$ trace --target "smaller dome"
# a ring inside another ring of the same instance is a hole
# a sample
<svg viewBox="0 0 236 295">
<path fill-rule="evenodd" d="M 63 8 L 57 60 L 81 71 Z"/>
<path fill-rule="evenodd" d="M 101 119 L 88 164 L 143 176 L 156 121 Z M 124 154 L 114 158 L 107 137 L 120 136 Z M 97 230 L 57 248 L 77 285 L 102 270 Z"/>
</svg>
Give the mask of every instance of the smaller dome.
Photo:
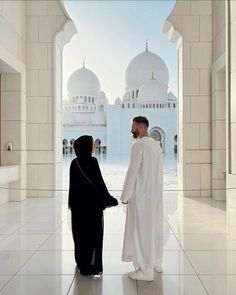
<svg viewBox="0 0 236 295">
<path fill-rule="evenodd" d="M 84 67 L 73 72 L 68 81 L 67 88 L 68 86 L 68 93 L 70 94 L 74 94 L 78 95 L 82 94 L 93 95 L 98 95 L 100 91 L 100 83 L 97 77 L 93 72 L 88 69 Z"/>
<path fill-rule="evenodd" d="M 116 106 L 117 105 L 121 105 L 122 103 L 122 102 L 121 98 L 117 97 L 115 101 Z"/>
<path fill-rule="evenodd" d="M 126 101 L 130 100 L 130 96 L 129 92 L 126 92 L 123 96 L 123 100 Z"/>
<path fill-rule="evenodd" d="M 106 95 L 104 91 L 100 91 L 99 96 L 100 99 L 106 99 Z"/>
<path fill-rule="evenodd" d="M 166 85 L 162 84 L 157 80 L 153 78 L 145 82 L 140 89 L 139 93 L 138 98 L 139 103 L 146 102 L 154 102 L 162 100 L 165 100 L 167 95 L 167 90 L 168 90 Z"/>
<path fill-rule="evenodd" d="M 74 116 L 73 113 L 72 113 L 69 111 L 64 111 L 63 114 L 63 125 L 73 125 L 75 122 Z"/>
<path fill-rule="evenodd" d="M 106 117 L 104 113 L 104 111 L 96 111 L 91 117 L 91 121 L 93 125 L 106 125 Z"/>
</svg>

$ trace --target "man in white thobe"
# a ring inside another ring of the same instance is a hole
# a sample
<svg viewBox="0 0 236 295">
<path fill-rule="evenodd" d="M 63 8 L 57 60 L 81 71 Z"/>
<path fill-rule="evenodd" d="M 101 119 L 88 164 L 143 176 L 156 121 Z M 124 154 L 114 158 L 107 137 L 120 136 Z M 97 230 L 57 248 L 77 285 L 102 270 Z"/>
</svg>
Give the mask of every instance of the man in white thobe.
<svg viewBox="0 0 236 295">
<path fill-rule="evenodd" d="M 127 204 L 127 210 L 122 259 L 123 261 L 128 262 L 132 261 L 137 271 L 129 273 L 129 277 L 136 280 L 152 281 L 154 276 L 153 271 L 162 272 L 163 235 L 163 204 L 162 200 L 163 182 L 163 166 L 162 151 L 159 143 L 153 139 L 148 135 L 148 130 L 149 122 L 145 117 L 139 116 L 133 119 L 131 132 L 133 133 L 134 137 L 139 139 L 132 146 L 130 162 L 123 188 L 121 199 L 122 203 Z"/>
</svg>

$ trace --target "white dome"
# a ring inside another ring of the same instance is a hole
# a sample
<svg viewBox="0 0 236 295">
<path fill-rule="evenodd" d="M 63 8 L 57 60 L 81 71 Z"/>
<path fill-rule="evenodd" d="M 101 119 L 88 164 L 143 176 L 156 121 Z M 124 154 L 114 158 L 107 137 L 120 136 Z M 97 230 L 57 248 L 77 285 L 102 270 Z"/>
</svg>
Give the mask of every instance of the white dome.
<svg viewBox="0 0 236 295">
<path fill-rule="evenodd" d="M 86 95 L 93 95 L 97 96 L 99 94 L 100 90 L 100 83 L 96 75 L 91 71 L 84 67 L 75 71 L 70 77 L 68 81 L 67 88 L 68 86 L 68 93 L 72 95 L 81 95 L 79 94 Z"/>
<path fill-rule="evenodd" d="M 167 86 L 162 84 L 157 80 L 153 78 L 145 82 L 142 87 L 141 87 L 139 92 L 138 99 L 139 103 L 146 102 L 152 102 L 166 99 L 167 95 Z"/>
<path fill-rule="evenodd" d="M 106 117 L 103 111 L 98 111 L 94 113 L 91 117 L 92 124 L 97 125 L 106 125 Z"/>
<path fill-rule="evenodd" d="M 133 89 L 138 89 L 150 78 L 153 72 L 156 79 L 161 83 L 168 86 L 169 82 L 169 74 L 168 69 L 164 61 L 156 54 L 146 50 L 132 59 L 128 66 L 125 74 L 126 84 L 126 90 Z"/>
</svg>

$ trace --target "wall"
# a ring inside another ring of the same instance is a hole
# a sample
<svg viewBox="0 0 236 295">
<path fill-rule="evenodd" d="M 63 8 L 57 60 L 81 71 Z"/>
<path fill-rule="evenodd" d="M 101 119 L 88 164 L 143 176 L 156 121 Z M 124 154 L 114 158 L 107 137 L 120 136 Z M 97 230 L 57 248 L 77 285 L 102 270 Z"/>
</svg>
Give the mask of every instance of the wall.
<svg viewBox="0 0 236 295">
<path fill-rule="evenodd" d="M 26 190 L 28 196 L 53 196 L 53 190 L 62 188 L 62 108 L 61 104 L 62 98 L 62 51 L 64 46 L 76 32 L 75 27 L 61 2 L 62 1 L 0 1 L 0 59 L 1 93 L 2 100 L 1 111 L 1 164 L 7 165 L 14 164 L 19 164 L 19 180 L 9 185 L 10 189 L 9 200 L 19 200 L 26 198 Z M 6 151 L 6 144 L 9 140 L 13 142 L 13 151 Z"/>
<path fill-rule="evenodd" d="M 227 149 L 227 200 L 228 222 L 230 226 L 229 230 L 235 231 L 236 221 L 236 102 L 235 98 L 236 94 L 236 36 L 236 2 L 231 0 L 229 3 L 230 14 L 227 13 L 227 28 L 229 32 L 227 35 L 227 50 L 226 48 L 227 56 L 227 84 L 228 88 L 227 93 L 228 100 L 227 117 L 227 143 L 226 141 L 227 146 L 226 151 Z"/>
<path fill-rule="evenodd" d="M 176 109 L 170 109 L 166 108 L 160 109 L 143 109 L 139 108 L 133 109 L 121 109 L 117 106 L 113 106 L 109 105 L 107 113 L 107 151 L 108 155 L 117 154 L 126 155 L 130 153 L 130 150 L 132 141 L 131 126 L 132 118 L 139 115 L 148 117 L 149 123 L 149 130 L 155 127 L 161 128 L 164 132 L 166 137 L 165 140 L 165 153 L 173 155 L 174 153 L 174 138 L 176 134 L 176 126 L 177 122 L 176 113 Z"/>
<path fill-rule="evenodd" d="M 180 154 L 178 168 L 178 180 L 179 186 L 183 191 L 183 196 L 211 196 L 211 163 L 212 165 L 211 152 L 212 145 L 211 138 L 211 77 L 212 55 L 212 1 L 187 1 L 177 0 L 175 6 L 165 24 L 164 31 L 168 36 L 171 41 L 175 43 L 178 50 L 179 78 L 178 117 L 178 127 L 179 149 Z"/>
<path fill-rule="evenodd" d="M 63 47 L 70 39 L 76 30 L 72 22 L 60 2 L 61 1 L 29 1 L 27 7 L 27 101 L 27 168 L 28 190 L 28 196 L 53 196 L 53 189 L 61 190 L 62 185 L 62 86 L 62 53 Z"/>
<path fill-rule="evenodd" d="M 15 201 L 23 200 L 26 196 L 26 149 L 26 111 L 25 107 L 26 103 L 25 99 L 26 95 L 25 65 L 26 57 L 26 34 L 25 17 L 26 3 L 23 1 L 0 1 L 0 63 L 1 85 L 1 164 L 6 166 L 14 164 L 19 164 L 19 180 L 7 185 L 10 189 L 8 192 L 8 200 Z M 13 142 L 13 151 L 7 151 L 6 144 L 9 142 Z M 6 192 L 4 196 L 6 201 Z"/>
</svg>

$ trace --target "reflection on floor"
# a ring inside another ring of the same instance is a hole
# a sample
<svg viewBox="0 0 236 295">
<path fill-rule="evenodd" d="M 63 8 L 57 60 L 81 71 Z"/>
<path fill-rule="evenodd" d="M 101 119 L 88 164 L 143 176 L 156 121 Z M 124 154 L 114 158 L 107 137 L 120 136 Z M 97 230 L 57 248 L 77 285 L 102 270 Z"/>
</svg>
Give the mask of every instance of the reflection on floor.
<svg viewBox="0 0 236 295">
<path fill-rule="evenodd" d="M 165 224 L 163 274 L 156 274 L 154 282 L 139 282 L 133 281 L 127 277 L 126 273 L 134 269 L 132 264 L 121 262 L 121 254 L 125 215 L 125 209 L 122 205 L 105 211 L 104 262 L 104 274 L 102 279 L 95 279 L 83 277 L 76 273 L 73 255 L 73 247 L 70 224 L 70 213 L 67 208 L 67 193 L 65 192 L 56 198 L 48 199 L 29 199 L 20 203 L 8 203 L 0 206 L 0 294 L 35 295 L 41 294 L 52 295 L 68 294 L 97 295 L 138 295 L 148 294 L 183 295 L 197 295 L 208 294 L 212 295 L 235 294 L 236 284 L 236 234 L 228 234 L 225 209 L 225 203 L 206 198 L 184 198 L 178 197 L 176 192 L 164 192 Z M 173 174 L 166 186 L 174 186 L 174 170 Z M 119 189 L 118 183 L 111 183 L 113 189 Z M 104 162 L 103 169 L 104 174 L 109 173 Z M 120 192 L 114 191 L 115 196 L 119 196 Z M 112 169 L 116 173 L 115 165 Z"/>
</svg>

